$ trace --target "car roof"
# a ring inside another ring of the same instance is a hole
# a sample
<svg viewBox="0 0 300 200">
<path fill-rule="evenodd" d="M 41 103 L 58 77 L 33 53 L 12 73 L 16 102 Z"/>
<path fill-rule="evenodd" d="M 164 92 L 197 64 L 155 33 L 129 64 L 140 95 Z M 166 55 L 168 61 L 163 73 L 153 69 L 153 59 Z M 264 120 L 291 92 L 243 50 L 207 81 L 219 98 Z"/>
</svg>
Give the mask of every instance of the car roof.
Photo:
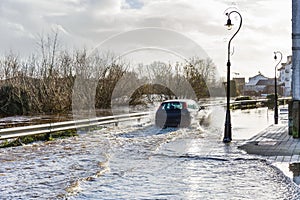
<svg viewBox="0 0 300 200">
<path fill-rule="evenodd" d="M 171 100 L 167 100 L 162 102 L 162 103 L 175 102 L 182 102 L 191 103 L 195 104 L 197 102 L 191 99 L 173 99 Z"/>
</svg>

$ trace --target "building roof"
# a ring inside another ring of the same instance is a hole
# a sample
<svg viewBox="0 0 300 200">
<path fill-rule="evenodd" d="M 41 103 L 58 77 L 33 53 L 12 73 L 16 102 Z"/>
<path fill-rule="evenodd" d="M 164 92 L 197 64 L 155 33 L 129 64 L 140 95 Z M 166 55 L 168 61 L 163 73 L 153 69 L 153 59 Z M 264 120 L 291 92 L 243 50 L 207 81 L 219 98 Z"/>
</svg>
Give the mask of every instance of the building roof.
<svg viewBox="0 0 300 200">
<path fill-rule="evenodd" d="M 268 78 L 263 75 L 259 72 L 259 74 L 252 77 L 249 77 L 249 82 L 245 84 L 248 85 L 252 85 L 253 86 L 258 84 L 256 83 L 260 80 L 268 80 Z"/>
<path fill-rule="evenodd" d="M 287 57 L 287 62 L 285 63 L 281 63 L 281 67 L 278 68 L 278 71 L 285 69 L 286 66 L 292 64 L 292 56 L 290 55 L 288 56 Z"/>
<path fill-rule="evenodd" d="M 256 85 L 267 86 L 274 86 L 275 84 L 275 79 L 274 78 L 270 78 L 267 80 L 259 80 Z M 278 82 L 278 79 L 277 81 L 277 85 L 280 86 L 284 86 L 284 83 Z"/>
<path fill-rule="evenodd" d="M 277 71 L 284 70 L 286 65 L 288 64 L 286 63 L 281 63 L 281 67 L 277 69 Z"/>
<path fill-rule="evenodd" d="M 259 72 L 260 73 L 254 76 L 249 78 L 249 79 L 253 79 L 258 77 L 266 79 L 268 78 L 266 77 Z"/>
<path fill-rule="evenodd" d="M 259 80 L 256 85 L 274 85 L 275 84 L 275 80 L 272 78 L 273 79 L 263 80 Z"/>
</svg>

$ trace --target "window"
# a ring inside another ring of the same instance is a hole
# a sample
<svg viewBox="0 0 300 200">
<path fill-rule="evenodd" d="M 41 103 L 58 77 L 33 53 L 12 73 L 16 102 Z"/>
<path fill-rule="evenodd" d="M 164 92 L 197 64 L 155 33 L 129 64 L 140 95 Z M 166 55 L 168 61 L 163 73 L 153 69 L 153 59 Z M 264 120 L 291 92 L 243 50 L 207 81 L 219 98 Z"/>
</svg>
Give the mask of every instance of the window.
<svg viewBox="0 0 300 200">
<path fill-rule="evenodd" d="M 179 110 L 183 109 L 183 104 L 180 102 L 166 102 L 162 104 L 162 109 L 165 110 Z"/>
</svg>

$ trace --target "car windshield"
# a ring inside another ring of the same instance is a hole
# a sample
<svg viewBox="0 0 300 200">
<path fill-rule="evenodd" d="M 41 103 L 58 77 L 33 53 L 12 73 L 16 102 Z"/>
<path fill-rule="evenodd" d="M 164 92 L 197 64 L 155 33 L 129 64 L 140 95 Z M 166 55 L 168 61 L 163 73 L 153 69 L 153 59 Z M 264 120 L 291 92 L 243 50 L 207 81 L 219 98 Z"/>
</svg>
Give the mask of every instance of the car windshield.
<svg viewBox="0 0 300 200">
<path fill-rule="evenodd" d="M 164 110 L 176 110 L 174 109 L 180 110 L 184 108 L 183 102 L 164 102 L 163 104 L 162 102 L 161 108 Z"/>
</svg>

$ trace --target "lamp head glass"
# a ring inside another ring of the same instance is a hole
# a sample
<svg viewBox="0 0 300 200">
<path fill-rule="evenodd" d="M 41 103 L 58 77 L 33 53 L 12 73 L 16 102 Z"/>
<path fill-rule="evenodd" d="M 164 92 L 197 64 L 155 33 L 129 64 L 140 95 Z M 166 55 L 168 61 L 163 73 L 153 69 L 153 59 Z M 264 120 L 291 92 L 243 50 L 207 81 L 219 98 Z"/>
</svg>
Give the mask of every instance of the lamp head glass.
<svg viewBox="0 0 300 200">
<path fill-rule="evenodd" d="M 231 30 L 233 26 L 232 22 L 231 24 L 231 20 L 228 16 L 227 23 L 224 25 L 229 29 L 227 30 Z"/>
</svg>

